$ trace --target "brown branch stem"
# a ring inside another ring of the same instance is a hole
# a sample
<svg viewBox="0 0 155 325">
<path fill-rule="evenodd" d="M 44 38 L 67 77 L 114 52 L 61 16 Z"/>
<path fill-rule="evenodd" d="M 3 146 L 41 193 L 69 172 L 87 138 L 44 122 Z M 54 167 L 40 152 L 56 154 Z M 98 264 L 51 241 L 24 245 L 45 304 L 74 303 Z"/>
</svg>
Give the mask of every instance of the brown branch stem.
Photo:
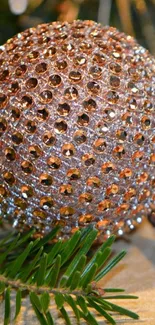
<svg viewBox="0 0 155 325">
<path fill-rule="evenodd" d="M 38 294 L 43 294 L 41 293 L 47 292 L 54 295 L 57 293 L 68 294 L 76 296 L 83 295 L 81 296 L 85 296 L 88 294 L 82 290 L 78 290 L 72 291 L 61 288 L 50 288 L 46 286 L 37 287 L 37 285 L 32 285 L 24 283 L 23 283 L 19 280 L 13 280 L 9 279 L 6 277 L 2 275 L 0 275 L 0 282 L 4 283 L 6 285 L 11 287 L 16 290 L 20 288 L 22 291 L 26 290 L 30 292 L 32 291 Z"/>
</svg>

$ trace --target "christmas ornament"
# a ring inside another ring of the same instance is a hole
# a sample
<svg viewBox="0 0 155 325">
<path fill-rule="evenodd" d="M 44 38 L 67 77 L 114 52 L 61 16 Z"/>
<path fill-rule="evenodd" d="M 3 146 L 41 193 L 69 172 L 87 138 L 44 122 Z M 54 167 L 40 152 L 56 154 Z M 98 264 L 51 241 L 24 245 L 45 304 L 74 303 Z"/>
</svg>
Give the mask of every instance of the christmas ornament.
<svg viewBox="0 0 155 325">
<path fill-rule="evenodd" d="M 0 180 L 0 199 L 1 217 L 7 220 L 20 230 L 25 230 L 31 227 L 35 227 L 39 236 L 44 235 L 57 225 L 62 225 L 61 237 L 65 239 L 78 229 L 91 224 L 97 228 L 102 240 L 112 233 L 119 235 L 135 227 L 136 223 L 140 223 L 143 217 L 149 215 L 154 208 L 154 169 L 155 155 L 153 151 L 155 140 L 153 133 L 154 123 L 154 101 L 155 61 L 153 57 L 131 37 L 126 35 L 111 27 L 104 27 L 92 21 L 75 21 L 71 23 L 61 23 L 57 22 L 40 25 L 36 28 L 31 28 L 15 36 L 0 48 L 0 64 L 1 68 L 0 79 L 0 161 L 1 165 Z"/>
</svg>

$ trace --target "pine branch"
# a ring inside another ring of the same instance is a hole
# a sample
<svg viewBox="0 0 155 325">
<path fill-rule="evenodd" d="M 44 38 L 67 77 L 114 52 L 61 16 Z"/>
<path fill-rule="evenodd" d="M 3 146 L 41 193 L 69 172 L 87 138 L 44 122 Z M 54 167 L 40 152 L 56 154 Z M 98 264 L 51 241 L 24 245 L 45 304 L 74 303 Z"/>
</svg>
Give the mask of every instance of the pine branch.
<svg viewBox="0 0 155 325">
<path fill-rule="evenodd" d="M 0 284 L 2 284 L 2 283 L 7 287 L 9 287 L 16 290 L 21 289 L 19 290 L 26 291 L 32 292 L 32 291 L 37 294 L 41 294 L 45 292 L 50 294 L 52 295 L 56 295 L 57 293 L 66 294 L 71 294 L 77 296 L 81 296 L 79 295 L 85 296 L 88 294 L 82 290 L 71 290 L 63 288 L 60 287 L 51 289 L 50 287 L 46 286 L 42 286 L 38 287 L 36 283 L 36 285 L 29 285 L 28 283 L 24 283 L 19 280 L 11 280 L 6 277 L 2 275 L 0 275 Z"/>
<path fill-rule="evenodd" d="M 5 304 L 4 319 L 4 325 L 10 324 L 11 314 L 11 301 L 10 294 L 12 290 L 16 290 L 16 308 L 14 318 L 15 320 L 20 312 L 25 293 L 29 296 L 32 307 L 41 325 L 49 325 L 56 324 L 50 310 L 50 303 L 53 298 L 57 308 L 60 312 L 66 324 L 71 324 L 71 320 L 65 308 L 66 304 L 70 306 L 79 324 L 82 318 L 86 320 L 88 324 L 98 324 L 94 315 L 90 312 L 90 308 L 106 319 L 110 324 L 116 324 L 112 313 L 122 314 L 134 319 L 138 319 L 138 315 L 117 305 L 111 303 L 111 299 L 135 299 L 138 297 L 121 294 L 122 289 L 108 288 L 103 289 L 99 287 L 97 282 L 115 266 L 125 255 L 125 251 L 120 252 L 117 256 L 108 261 L 112 251 L 111 247 L 114 241 L 115 237 L 111 237 L 98 249 L 90 260 L 87 255 L 97 235 L 97 230 L 91 227 L 76 232 L 69 240 L 64 243 L 60 241 L 56 243 L 52 242 L 60 228 L 56 228 L 49 234 L 42 239 L 33 239 L 33 229 L 24 235 L 20 235 L 12 234 L 0 241 L 0 294 Z"/>
</svg>

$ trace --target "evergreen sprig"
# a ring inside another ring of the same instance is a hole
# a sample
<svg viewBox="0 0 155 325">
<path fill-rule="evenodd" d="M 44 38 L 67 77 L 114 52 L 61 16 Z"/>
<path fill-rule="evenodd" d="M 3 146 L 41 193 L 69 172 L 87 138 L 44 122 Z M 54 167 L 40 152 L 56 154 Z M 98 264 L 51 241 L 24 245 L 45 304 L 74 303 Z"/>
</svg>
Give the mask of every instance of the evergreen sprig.
<svg viewBox="0 0 155 325">
<path fill-rule="evenodd" d="M 5 302 L 4 319 L 4 325 L 10 324 L 11 315 L 11 301 L 10 295 L 12 290 L 16 290 L 16 305 L 14 319 L 16 319 L 21 310 L 22 301 L 25 295 L 29 295 L 30 301 L 34 311 L 41 325 L 52 325 L 56 323 L 50 310 L 50 302 L 53 298 L 57 308 L 63 317 L 66 324 L 70 325 L 71 321 L 70 317 L 66 310 L 66 306 L 69 305 L 73 312 L 79 325 L 82 318 L 90 325 L 97 325 L 98 323 L 95 317 L 95 312 L 106 319 L 110 324 L 116 324 L 113 315 L 116 312 L 134 319 L 138 319 L 138 315 L 111 302 L 111 299 L 135 299 L 138 297 L 129 295 L 119 294 L 125 290 L 112 288 L 103 289 L 98 287 L 97 282 L 106 274 L 125 256 L 126 252 L 122 251 L 117 255 L 109 260 L 112 251 L 111 247 L 116 237 L 112 236 L 98 248 L 92 257 L 89 257 L 90 248 L 97 236 L 97 230 L 91 227 L 75 232 L 73 236 L 65 242 L 60 242 L 62 240 L 54 241 L 59 230 L 58 226 L 42 239 L 33 239 L 34 230 L 32 230 L 25 234 L 11 234 L 0 241 L 0 290 L 1 300 Z"/>
</svg>

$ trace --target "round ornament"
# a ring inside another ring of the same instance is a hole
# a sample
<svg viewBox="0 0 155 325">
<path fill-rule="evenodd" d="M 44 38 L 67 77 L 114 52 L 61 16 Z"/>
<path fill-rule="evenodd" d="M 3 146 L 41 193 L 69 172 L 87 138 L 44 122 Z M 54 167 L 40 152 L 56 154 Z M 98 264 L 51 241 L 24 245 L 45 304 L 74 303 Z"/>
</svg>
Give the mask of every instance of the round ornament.
<svg viewBox="0 0 155 325">
<path fill-rule="evenodd" d="M 0 208 L 1 218 L 7 220 L 15 227 L 22 231 L 35 227 L 38 235 L 42 236 L 59 224 L 62 228 L 58 237 L 67 238 L 78 229 L 92 224 L 97 228 L 102 240 L 113 233 L 120 235 L 134 227 L 153 211 L 155 198 L 154 190 L 155 178 L 154 168 L 155 158 L 154 148 L 155 140 L 153 133 L 155 122 L 154 113 L 155 91 L 155 59 L 130 36 L 121 33 L 113 27 L 103 26 L 92 21 L 75 21 L 71 23 L 63 23 L 57 22 L 40 25 L 35 28 L 31 28 L 8 40 L 0 49 Z"/>
</svg>

